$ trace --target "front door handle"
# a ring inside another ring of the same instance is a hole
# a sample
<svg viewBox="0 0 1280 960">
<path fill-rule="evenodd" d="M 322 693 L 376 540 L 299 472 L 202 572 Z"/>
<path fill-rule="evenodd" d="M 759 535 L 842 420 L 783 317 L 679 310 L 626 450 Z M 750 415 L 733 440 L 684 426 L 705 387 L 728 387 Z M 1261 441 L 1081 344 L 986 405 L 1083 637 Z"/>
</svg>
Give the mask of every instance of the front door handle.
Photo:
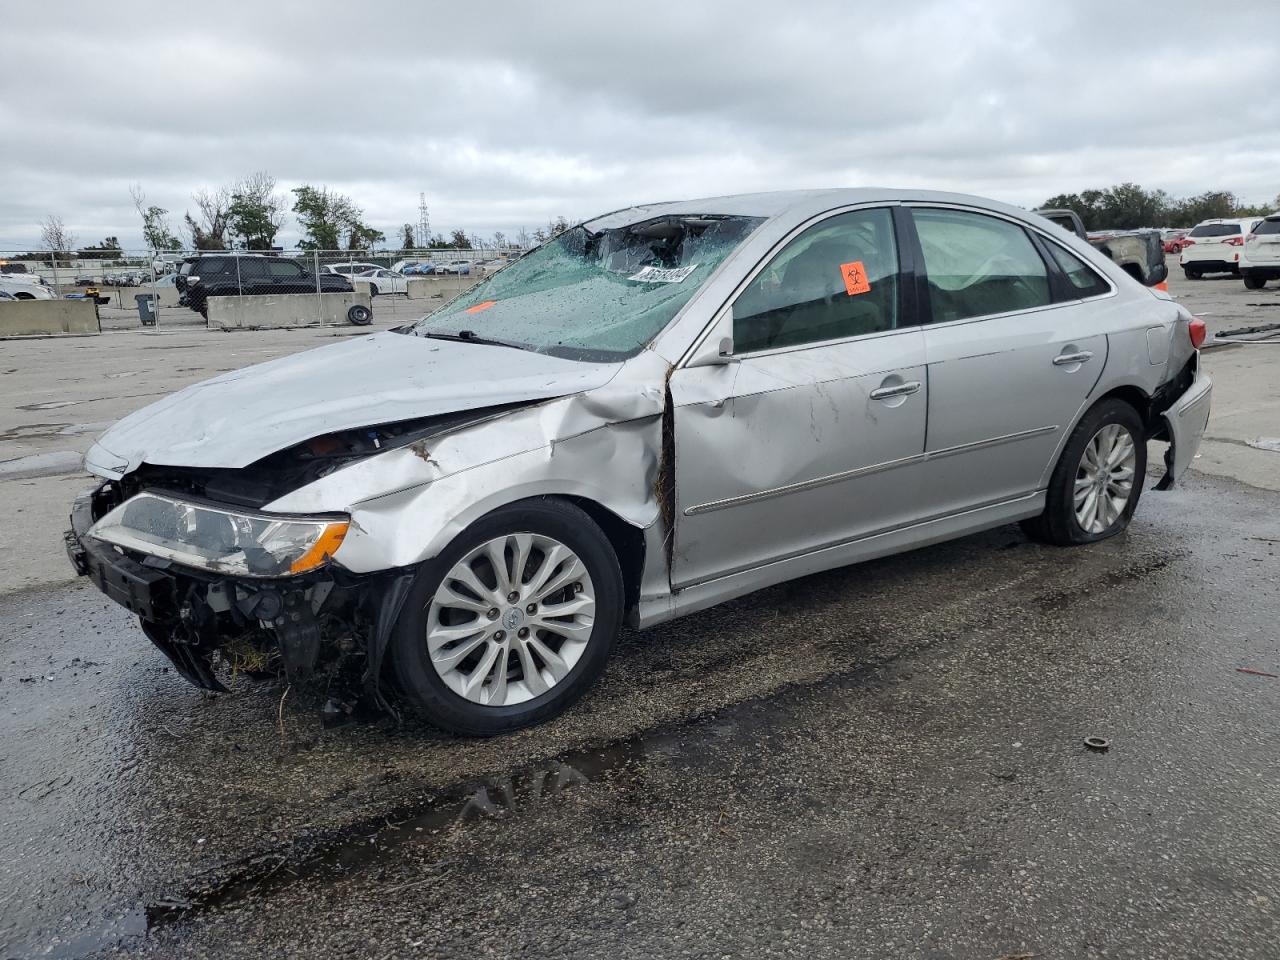
<svg viewBox="0 0 1280 960">
<path fill-rule="evenodd" d="M 1061 366 L 1076 364 L 1083 364 L 1093 357 L 1092 351 L 1081 351 L 1081 352 L 1056 356 L 1052 361 L 1054 365 Z"/>
<path fill-rule="evenodd" d="M 909 381 L 898 385 L 878 388 L 870 392 L 870 399 L 881 400 L 896 397 L 913 395 L 921 389 L 922 385 L 921 381 Z"/>
</svg>

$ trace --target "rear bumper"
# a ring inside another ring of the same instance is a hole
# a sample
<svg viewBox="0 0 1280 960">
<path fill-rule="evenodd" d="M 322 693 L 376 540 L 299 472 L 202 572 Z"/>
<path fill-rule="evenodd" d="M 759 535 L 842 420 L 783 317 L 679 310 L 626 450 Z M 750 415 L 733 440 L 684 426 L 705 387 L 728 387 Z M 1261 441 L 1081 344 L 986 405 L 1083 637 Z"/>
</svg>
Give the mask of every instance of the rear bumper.
<svg viewBox="0 0 1280 960">
<path fill-rule="evenodd" d="M 1170 444 L 1165 456 L 1166 474 L 1156 486 L 1158 490 L 1169 490 L 1187 469 L 1197 453 L 1206 429 L 1211 406 L 1212 382 L 1197 361 L 1193 381 L 1187 389 L 1163 414 Z"/>
</svg>

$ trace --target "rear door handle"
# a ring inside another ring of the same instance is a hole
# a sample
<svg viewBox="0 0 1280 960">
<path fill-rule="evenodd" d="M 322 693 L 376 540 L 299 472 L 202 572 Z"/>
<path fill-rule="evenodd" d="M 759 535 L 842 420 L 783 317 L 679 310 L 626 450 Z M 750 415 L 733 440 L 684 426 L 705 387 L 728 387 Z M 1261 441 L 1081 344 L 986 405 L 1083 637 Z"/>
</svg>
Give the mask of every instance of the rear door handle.
<svg viewBox="0 0 1280 960">
<path fill-rule="evenodd" d="M 869 393 L 871 399 L 879 400 L 915 394 L 921 389 L 922 385 L 921 381 L 910 381 L 894 386 L 877 388 Z"/>
<path fill-rule="evenodd" d="M 1085 363 L 1093 357 L 1092 351 L 1083 351 L 1078 353 L 1068 354 L 1063 354 L 1056 357 L 1052 361 L 1054 365 L 1061 366 Z"/>
</svg>

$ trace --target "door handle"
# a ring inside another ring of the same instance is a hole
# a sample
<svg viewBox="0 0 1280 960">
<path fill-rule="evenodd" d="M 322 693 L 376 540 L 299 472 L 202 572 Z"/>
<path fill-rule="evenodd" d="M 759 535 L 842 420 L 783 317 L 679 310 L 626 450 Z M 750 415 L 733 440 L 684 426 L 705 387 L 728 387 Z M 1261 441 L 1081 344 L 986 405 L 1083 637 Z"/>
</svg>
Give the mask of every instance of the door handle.
<svg viewBox="0 0 1280 960">
<path fill-rule="evenodd" d="M 922 385 L 921 381 L 909 381 L 895 386 L 878 388 L 871 391 L 869 395 L 871 399 L 879 400 L 915 394 L 921 389 Z"/>
<path fill-rule="evenodd" d="M 1077 353 L 1060 355 L 1054 358 L 1052 362 L 1054 365 L 1061 366 L 1085 363 L 1093 357 L 1092 351 L 1082 351 Z"/>
</svg>

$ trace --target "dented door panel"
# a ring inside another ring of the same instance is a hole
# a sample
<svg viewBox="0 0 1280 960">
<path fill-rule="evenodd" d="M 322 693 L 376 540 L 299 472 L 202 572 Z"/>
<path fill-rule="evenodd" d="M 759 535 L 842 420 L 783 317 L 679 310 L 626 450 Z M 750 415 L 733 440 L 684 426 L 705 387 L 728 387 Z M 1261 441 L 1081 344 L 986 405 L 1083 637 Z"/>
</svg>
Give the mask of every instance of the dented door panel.
<svg viewBox="0 0 1280 960">
<path fill-rule="evenodd" d="M 688 585 L 908 522 L 917 508 L 918 468 L 923 451 L 927 394 L 920 330 L 908 331 L 751 357 L 727 366 L 680 369 L 670 378 L 675 421 L 676 533 L 672 562 L 672 585 Z M 913 393 L 873 400 L 871 392 L 904 384 L 919 384 Z"/>
</svg>

